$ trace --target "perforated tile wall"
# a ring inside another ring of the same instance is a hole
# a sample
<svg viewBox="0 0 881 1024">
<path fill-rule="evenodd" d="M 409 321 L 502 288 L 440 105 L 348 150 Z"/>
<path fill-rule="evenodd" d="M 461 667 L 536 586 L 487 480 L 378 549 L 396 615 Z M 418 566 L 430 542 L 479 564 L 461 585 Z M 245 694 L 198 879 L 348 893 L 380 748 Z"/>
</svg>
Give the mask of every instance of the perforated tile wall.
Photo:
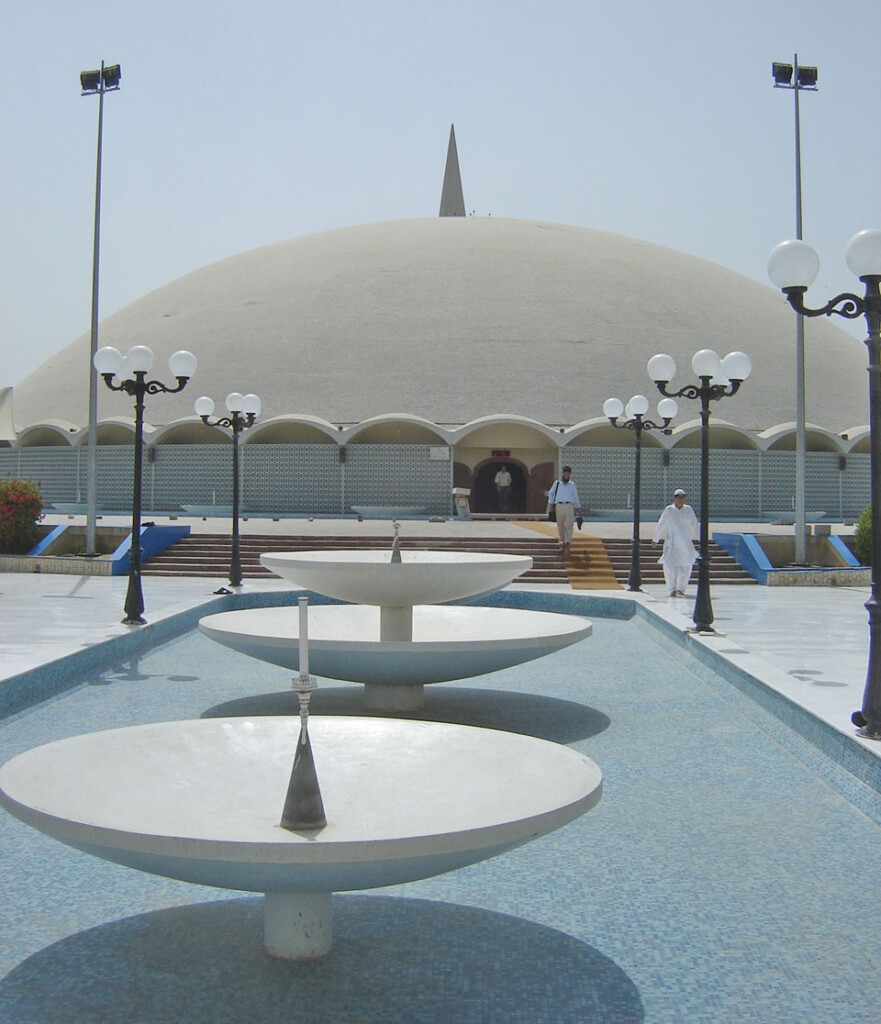
<svg viewBox="0 0 881 1024">
<path fill-rule="evenodd" d="M 342 490 L 342 472 L 339 449 L 335 444 L 254 444 L 243 447 L 243 474 L 245 490 L 245 506 L 249 511 L 288 514 L 337 514 L 341 512 Z"/>
<path fill-rule="evenodd" d="M 240 446 L 241 511 L 281 514 L 349 514 L 353 505 L 408 506 L 424 508 L 426 514 L 451 514 L 451 461 L 437 458 L 440 448 L 423 445 L 348 445 L 342 462 L 338 446 L 329 444 L 246 444 Z M 712 449 L 710 463 L 711 518 L 793 516 L 795 488 L 795 452 Z M 230 504 L 232 499 L 232 451 L 229 445 L 163 445 L 144 448 L 143 511 L 157 514 L 178 511 L 183 504 Z M 840 455 L 829 452 L 806 453 L 806 510 L 812 517 L 823 511 L 829 518 L 855 517 L 870 503 L 869 454 Z M 0 476 L 39 480 L 45 504 L 86 502 L 87 449 L 61 447 L 0 448 Z M 594 511 L 632 508 L 634 481 L 633 447 L 597 448 L 574 446 L 561 451 L 559 465 L 570 463 L 584 505 Z M 673 487 L 684 487 L 696 508 L 700 499 L 700 450 L 642 448 L 642 510 L 656 510 L 668 504 Z M 132 447 L 124 445 L 98 447 L 98 510 L 123 512 L 131 508 Z"/>
<path fill-rule="evenodd" d="M 426 514 L 450 514 L 452 501 L 452 459 L 433 458 L 431 453 L 440 453 L 440 448 L 424 445 L 348 445 L 346 451 L 345 474 L 345 490 L 346 512 L 353 506 L 405 506 L 422 508 Z"/>
</svg>

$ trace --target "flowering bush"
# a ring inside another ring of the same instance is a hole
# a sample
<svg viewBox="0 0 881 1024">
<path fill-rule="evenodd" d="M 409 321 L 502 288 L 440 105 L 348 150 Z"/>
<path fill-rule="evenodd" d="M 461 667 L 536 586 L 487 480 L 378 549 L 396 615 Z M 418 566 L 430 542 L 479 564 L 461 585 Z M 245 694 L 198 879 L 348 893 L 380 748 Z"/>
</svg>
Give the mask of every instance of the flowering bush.
<svg viewBox="0 0 881 1024">
<path fill-rule="evenodd" d="M 37 523 L 42 519 L 42 498 L 38 485 L 31 481 L 15 479 L 0 479 L 0 552 L 12 554 L 25 554 L 36 544 L 38 537 Z"/>
</svg>

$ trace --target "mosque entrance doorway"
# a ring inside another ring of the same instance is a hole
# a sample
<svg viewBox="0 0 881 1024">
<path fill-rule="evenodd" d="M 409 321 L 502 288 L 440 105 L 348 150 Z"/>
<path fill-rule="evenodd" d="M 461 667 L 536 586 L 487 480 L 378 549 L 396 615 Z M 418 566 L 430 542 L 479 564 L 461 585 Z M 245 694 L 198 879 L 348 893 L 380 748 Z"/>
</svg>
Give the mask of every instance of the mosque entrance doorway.
<svg viewBox="0 0 881 1024">
<path fill-rule="evenodd" d="M 495 484 L 495 477 L 504 464 L 512 479 L 507 514 L 525 513 L 527 501 L 527 488 L 526 473 L 522 465 L 509 459 L 503 460 L 494 459 L 483 464 L 475 469 L 472 489 L 471 506 L 473 512 L 488 514 L 502 514 L 499 505 L 499 498 Z"/>
</svg>

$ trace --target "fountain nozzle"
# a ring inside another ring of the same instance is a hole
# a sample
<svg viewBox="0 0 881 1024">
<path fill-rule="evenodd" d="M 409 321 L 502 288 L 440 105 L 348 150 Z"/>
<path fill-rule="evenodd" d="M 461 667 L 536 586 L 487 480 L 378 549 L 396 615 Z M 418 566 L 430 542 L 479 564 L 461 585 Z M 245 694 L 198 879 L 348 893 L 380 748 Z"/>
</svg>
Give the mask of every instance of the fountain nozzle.
<svg viewBox="0 0 881 1024">
<path fill-rule="evenodd" d="M 402 559 L 400 547 L 399 536 L 400 525 L 396 522 L 394 524 L 394 539 L 392 548 L 391 563 L 401 563 Z"/>
<path fill-rule="evenodd" d="M 299 602 L 299 635 L 300 653 L 299 676 L 291 682 L 298 693 L 300 728 L 293 764 L 281 820 L 281 827 L 291 831 L 308 831 L 322 829 L 327 823 L 308 733 L 308 718 L 310 697 L 317 687 L 317 681 L 308 672 L 308 597 L 300 597 Z"/>
</svg>

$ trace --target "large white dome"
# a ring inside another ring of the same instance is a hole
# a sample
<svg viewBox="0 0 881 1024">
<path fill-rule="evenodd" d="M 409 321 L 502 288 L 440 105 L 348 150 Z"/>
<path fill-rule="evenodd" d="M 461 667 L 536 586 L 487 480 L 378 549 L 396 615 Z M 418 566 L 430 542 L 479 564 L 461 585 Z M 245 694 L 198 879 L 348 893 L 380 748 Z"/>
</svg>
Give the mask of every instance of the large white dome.
<svg viewBox="0 0 881 1024">
<path fill-rule="evenodd" d="M 203 393 L 221 400 L 229 391 L 256 392 L 263 400 L 262 420 L 285 413 L 310 414 L 345 425 L 388 413 L 412 413 L 441 424 L 459 424 L 490 414 L 514 414 L 565 426 L 599 415 L 609 395 L 653 394 L 644 366 L 651 355 L 667 351 L 678 361 L 680 384 L 691 380 L 690 358 L 697 349 L 743 350 L 753 358 L 754 374 L 739 394 L 717 410 L 721 418 L 755 431 L 795 418 L 794 315 L 779 292 L 713 264 L 656 245 L 587 229 L 532 221 L 449 217 L 377 223 L 312 235 L 247 252 L 206 267 L 165 285 L 102 321 L 98 344 L 127 348 L 146 343 L 156 352 L 155 375 L 168 382 L 167 358 L 175 349 L 188 348 L 199 357 L 197 374 L 183 395 L 149 397 L 146 419 L 155 426 L 192 414 L 192 400 Z M 833 431 L 867 422 L 866 352 L 862 343 L 823 319 L 806 325 L 807 420 Z M 17 429 L 53 419 L 86 424 L 89 335 L 82 335 L 15 388 L 14 413 Z M 131 415 L 130 400 L 99 387 L 100 419 Z"/>
</svg>

